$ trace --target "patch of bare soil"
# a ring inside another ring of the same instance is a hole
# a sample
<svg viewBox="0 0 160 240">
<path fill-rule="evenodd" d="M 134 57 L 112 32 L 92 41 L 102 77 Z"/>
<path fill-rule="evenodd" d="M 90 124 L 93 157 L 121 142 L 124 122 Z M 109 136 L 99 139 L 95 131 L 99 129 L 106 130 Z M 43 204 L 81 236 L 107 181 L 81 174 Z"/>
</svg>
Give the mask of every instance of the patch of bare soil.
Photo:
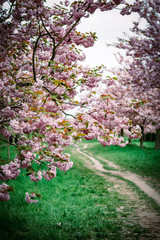
<svg viewBox="0 0 160 240">
<path fill-rule="evenodd" d="M 135 213 L 133 217 L 134 219 L 132 220 L 139 222 L 140 225 L 150 230 L 151 234 L 153 236 L 149 236 L 149 234 L 147 239 L 160 240 L 160 213 L 156 212 L 152 207 L 153 206 L 147 204 L 145 200 L 145 199 L 140 198 L 140 197 L 134 188 L 135 187 L 130 187 L 128 183 L 125 181 L 119 179 L 115 176 L 119 176 L 124 179 L 128 180 L 132 182 L 136 185 L 146 194 L 151 198 L 155 200 L 156 204 L 160 206 L 160 194 L 154 189 L 148 185 L 144 179 L 140 176 L 134 173 L 132 173 L 128 171 L 124 171 L 117 165 L 105 159 L 101 159 L 107 162 L 108 166 L 113 168 L 116 170 L 108 170 L 104 169 L 103 165 L 89 153 L 83 152 L 87 150 L 87 144 L 83 147 L 83 151 L 78 147 L 75 151 L 84 156 L 83 159 L 85 162 L 86 166 L 94 171 L 97 175 L 101 176 L 107 180 L 111 181 L 114 183 L 114 187 L 111 189 L 107 189 L 111 191 L 116 191 L 127 196 L 128 202 L 132 202 L 135 207 Z M 123 211 L 123 205 L 121 209 L 117 209 L 117 211 Z M 113 174 L 111 176 L 106 174 L 107 173 Z M 139 240 L 147 240 L 143 238 Z M 156 236 L 153 238 L 151 237 Z"/>
</svg>

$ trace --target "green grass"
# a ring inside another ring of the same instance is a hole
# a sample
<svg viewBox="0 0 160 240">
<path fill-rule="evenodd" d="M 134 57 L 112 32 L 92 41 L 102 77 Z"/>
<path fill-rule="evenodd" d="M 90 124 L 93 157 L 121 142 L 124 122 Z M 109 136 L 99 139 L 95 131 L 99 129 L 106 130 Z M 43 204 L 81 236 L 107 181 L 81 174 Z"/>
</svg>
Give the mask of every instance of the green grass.
<svg viewBox="0 0 160 240">
<path fill-rule="evenodd" d="M 5 144 L 1 144 L 1 141 L 0 143 L 0 162 L 4 163 L 4 164 L 8 162 L 8 156 L 7 151 L 8 153 L 7 148 L 7 144 L 3 143 Z M 9 158 L 12 159 L 15 157 L 16 153 L 16 148 L 13 146 L 9 146 Z"/>
<path fill-rule="evenodd" d="M 90 170 L 86 168 L 81 160 L 81 156 L 77 156 L 73 153 L 72 158 L 74 162 L 74 167 L 65 173 L 58 171 L 57 177 L 50 182 L 44 181 L 40 181 L 40 182 L 37 192 L 43 195 L 38 204 L 32 204 L 30 205 L 25 202 L 24 195 L 25 191 L 34 191 L 37 185 L 29 180 L 24 171 L 21 174 L 16 181 L 9 181 L 9 183 L 13 185 L 15 192 L 11 193 L 11 200 L 7 202 L 1 202 L 0 205 L 0 240 L 27 240 L 31 239 L 36 240 L 104 240 L 122 240 L 126 239 L 135 240 L 139 239 L 147 234 L 145 230 L 134 222 L 132 218 L 132 215 L 135 209 L 134 203 L 129 201 L 126 196 L 115 191 L 108 190 L 113 187 L 113 183 L 109 181 L 105 181 L 102 177 L 96 175 Z M 116 210 L 122 206 L 124 211 L 120 212 Z M 73 148 L 68 148 L 69 153 Z M 153 236 L 147 239 L 152 239 Z"/>
<path fill-rule="evenodd" d="M 150 178 L 157 183 L 160 183 L 160 150 L 155 150 L 154 147 L 155 143 L 145 142 L 144 144 L 144 148 L 142 149 L 138 147 L 139 143 L 138 141 L 133 141 L 133 144 L 131 145 L 128 144 L 127 146 L 123 148 L 118 146 L 109 146 L 103 147 L 97 140 L 93 140 L 93 141 L 88 142 L 88 148 L 85 150 L 93 154 L 99 161 L 98 157 L 111 161 L 125 169 L 136 173 L 146 177 Z M 84 141 L 79 145 L 82 146 L 86 143 L 87 145 L 87 141 Z M 107 165 L 103 161 L 105 168 L 109 169 Z"/>
</svg>

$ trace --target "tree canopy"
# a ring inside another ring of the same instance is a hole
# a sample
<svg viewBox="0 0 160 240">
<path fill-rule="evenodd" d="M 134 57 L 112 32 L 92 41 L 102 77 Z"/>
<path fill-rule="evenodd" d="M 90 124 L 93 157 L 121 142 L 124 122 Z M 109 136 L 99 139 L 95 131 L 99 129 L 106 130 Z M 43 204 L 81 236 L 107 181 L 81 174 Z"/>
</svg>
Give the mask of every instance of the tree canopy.
<svg viewBox="0 0 160 240">
<path fill-rule="evenodd" d="M 97 38 L 95 32 L 83 33 L 76 30 L 78 24 L 83 17 L 87 18 L 98 9 L 102 11 L 109 11 L 120 5 L 122 7 L 121 14 L 129 14 L 133 11 L 139 11 L 141 17 L 141 7 L 144 3 L 139 1 L 132 5 L 125 3 L 121 0 L 103 1 L 64 1 L 54 5 L 52 8 L 46 5 L 44 0 L 34 0 L 30 1 L 20 0 L 1 0 L 0 13 L 1 11 L 0 26 L 0 40 L 1 44 L 0 69 L 1 82 L 0 83 L 0 126 L 1 140 L 16 147 L 16 157 L 13 159 L 1 159 L 0 174 L 0 179 L 2 183 L 0 186 L 0 201 L 7 201 L 10 197 L 9 192 L 13 190 L 11 186 L 7 184 L 10 179 L 16 179 L 20 173 L 22 169 L 26 169 L 26 174 L 30 177 L 31 181 L 38 182 L 43 178 L 49 181 L 56 176 L 56 168 L 65 171 L 71 168 L 73 164 L 70 160 L 70 156 L 64 152 L 65 148 L 76 143 L 82 139 L 90 139 L 97 138 L 99 142 L 105 145 L 114 145 L 125 146 L 125 142 L 123 137 L 119 137 L 115 134 L 115 130 L 123 128 L 129 136 L 135 138 L 141 136 L 141 132 L 140 127 L 134 126 L 128 117 L 120 116 L 116 110 L 118 103 L 118 98 L 113 96 L 113 89 L 116 80 L 103 77 L 103 66 L 92 68 L 81 66 L 81 61 L 85 60 L 85 55 L 77 46 L 92 47 Z M 26 193 L 26 201 L 29 203 L 37 202 L 39 194 L 35 192 Z M 97 93 L 97 87 L 102 83 L 107 90 Z M 75 98 L 78 93 L 84 93 L 84 97 L 77 101 Z M 69 114 L 68 110 L 76 108 L 80 108 L 75 112 Z M 116 88 L 122 89 L 120 82 Z"/>
</svg>

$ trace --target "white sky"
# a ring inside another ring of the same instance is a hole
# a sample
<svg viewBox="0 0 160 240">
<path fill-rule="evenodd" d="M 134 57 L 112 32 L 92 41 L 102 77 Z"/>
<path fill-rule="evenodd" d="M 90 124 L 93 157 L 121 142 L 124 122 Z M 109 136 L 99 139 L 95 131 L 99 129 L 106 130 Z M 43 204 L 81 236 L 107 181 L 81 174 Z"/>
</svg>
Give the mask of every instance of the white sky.
<svg viewBox="0 0 160 240">
<path fill-rule="evenodd" d="M 120 15 L 120 10 L 116 9 L 113 10 L 105 12 L 96 11 L 93 15 L 90 16 L 90 18 L 82 19 L 80 24 L 77 29 L 80 31 L 84 32 L 93 31 L 91 32 L 96 32 L 97 34 L 98 39 L 93 47 L 86 49 L 83 48 L 86 55 L 86 64 L 92 66 L 104 64 L 105 65 L 109 68 L 113 67 L 118 66 L 118 63 L 113 54 L 120 50 L 113 47 L 108 47 L 107 48 L 106 43 L 112 44 L 110 43 L 116 42 L 118 37 L 124 37 L 123 33 L 130 33 L 129 28 L 133 27 L 132 26 L 132 22 L 138 19 L 138 15 L 136 14 L 132 14 L 128 16 L 124 16 Z"/>
<path fill-rule="evenodd" d="M 124 37 L 123 33 L 130 33 L 129 29 L 133 26 L 132 22 L 138 20 L 138 14 L 134 13 L 130 15 L 128 15 L 122 16 L 119 9 L 115 9 L 110 11 L 101 12 L 98 10 L 88 18 L 85 18 L 81 19 L 81 23 L 78 25 L 77 30 L 83 32 L 96 32 L 97 34 L 98 39 L 93 47 L 87 49 L 82 47 L 82 50 L 85 52 L 86 56 L 86 61 L 83 63 L 92 67 L 103 64 L 109 69 L 113 67 L 118 67 L 119 65 L 113 54 L 120 50 L 113 47 L 107 47 L 106 45 L 107 43 L 112 44 L 110 43 L 116 42 L 118 37 Z M 52 6 L 53 6 L 53 2 L 59 3 L 61 1 L 59 0 L 47 0 L 47 5 Z M 142 26 L 143 28 L 144 24 L 142 21 Z M 129 1 L 132 2 L 132 0 Z"/>
</svg>

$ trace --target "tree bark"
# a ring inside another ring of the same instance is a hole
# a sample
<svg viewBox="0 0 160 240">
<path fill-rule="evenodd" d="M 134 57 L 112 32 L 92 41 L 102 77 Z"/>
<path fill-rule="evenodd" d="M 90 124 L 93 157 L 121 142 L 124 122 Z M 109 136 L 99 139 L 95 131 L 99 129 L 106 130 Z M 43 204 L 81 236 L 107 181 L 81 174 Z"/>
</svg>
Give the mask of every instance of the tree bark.
<svg viewBox="0 0 160 240">
<path fill-rule="evenodd" d="M 130 136 L 128 139 L 128 143 L 131 144 L 131 141 L 132 143 Z M 131 128 L 129 128 L 129 131 L 131 131 Z"/>
<path fill-rule="evenodd" d="M 160 149 L 160 128 L 158 129 L 156 129 L 156 135 L 155 148 L 156 150 Z"/>
<path fill-rule="evenodd" d="M 141 131 L 142 135 L 140 139 L 140 147 L 143 147 L 144 137 L 144 127 L 142 125 L 141 127 L 142 133 Z"/>
<path fill-rule="evenodd" d="M 122 128 L 121 130 L 121 137 L 125 136 L 124 135 L 124 132 Z"/>
</svg>

